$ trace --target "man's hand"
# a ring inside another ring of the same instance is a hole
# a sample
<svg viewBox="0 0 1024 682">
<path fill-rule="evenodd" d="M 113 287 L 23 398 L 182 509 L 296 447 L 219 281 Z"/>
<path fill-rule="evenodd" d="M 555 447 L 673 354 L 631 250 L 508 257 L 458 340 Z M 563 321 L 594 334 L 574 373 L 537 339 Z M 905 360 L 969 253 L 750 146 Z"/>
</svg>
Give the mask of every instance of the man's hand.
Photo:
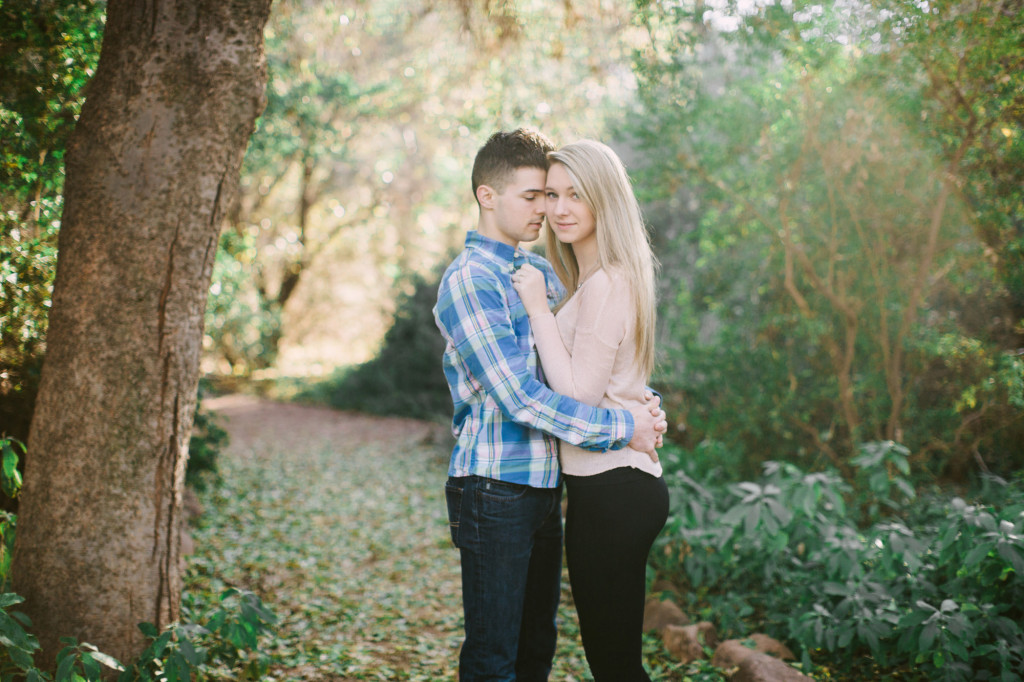
<svg viewBox="0 0 1024 682">
<path fill-rule="evenodd" d="M 540 270 L 527 263 L 520 267 L 512 276 L 512 285 L 519 295 L 529 316 L 534 316 L 550 312 L 550 308 L 547 298 L 546 283 L 544 275 Z"/>
<path fill-rule="evenodd" d="M 647 453 L 656 464 L 659 460 L 656 449 L 663 444 L 663 435 L 667 430 L 667 416 L 660 406 L 660 398 L 648 392 L 644 395 L 647 400 L 645 404 L 630 409 L 634 422 L 634 434 L 628 445 L 635 450 Z"/>
</svg>

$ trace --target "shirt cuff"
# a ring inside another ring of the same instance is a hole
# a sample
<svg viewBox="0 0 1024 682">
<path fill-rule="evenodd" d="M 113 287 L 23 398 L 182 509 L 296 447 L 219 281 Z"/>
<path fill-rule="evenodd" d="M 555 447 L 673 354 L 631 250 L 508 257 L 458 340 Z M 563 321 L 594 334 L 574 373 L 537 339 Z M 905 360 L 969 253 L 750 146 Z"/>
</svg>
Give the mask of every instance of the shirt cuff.
<svg viewBox="0 0 1024 682">
<path fill-rule="evenodd" d="M 625 431 L 624 435 L 612 444 L 611 449 L 620 449 L 625 448 L 632 439 L 635 429 L 635 423 L 632 414 L 627 410 L 622 410 L 625 416 L 625 419 L 621 426 Z M 618 432 L 620 426 L 617 422 L 616 431 Z"/>
</svg>

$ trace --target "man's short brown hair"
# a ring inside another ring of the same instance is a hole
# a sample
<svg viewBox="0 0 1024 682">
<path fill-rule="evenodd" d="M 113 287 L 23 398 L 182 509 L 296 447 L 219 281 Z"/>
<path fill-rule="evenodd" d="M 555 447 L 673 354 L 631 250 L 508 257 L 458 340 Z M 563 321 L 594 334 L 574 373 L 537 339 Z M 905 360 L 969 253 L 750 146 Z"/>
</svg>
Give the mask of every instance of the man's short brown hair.
<svg viewBox="0 0 1024 682">
<path fill-rule="evenodd" d="M 479 186 L 484 185 L 490 186 L 500 193 L 504 190 L 517 169 L 525 167 L 547 170 L 549 166 L 547 153 L 554 150 L 554 145 L 544 136 L 536 131 L 520 128 L 509 132 L 500 131 L 492 135 L 476 154 L 472 174 L 472 186 L 474 197 Z"/>
</svg>

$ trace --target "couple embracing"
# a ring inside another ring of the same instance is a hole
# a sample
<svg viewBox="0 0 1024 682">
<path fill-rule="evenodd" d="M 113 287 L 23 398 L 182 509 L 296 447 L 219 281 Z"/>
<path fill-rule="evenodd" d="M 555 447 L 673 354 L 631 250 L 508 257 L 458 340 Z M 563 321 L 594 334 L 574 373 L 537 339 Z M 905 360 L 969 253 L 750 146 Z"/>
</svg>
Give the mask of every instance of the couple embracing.
<svg viewBox="0 0 1024 682">
<path fill-rule="evenodd" d="M 540 134 L 520 129 L 493 135 L 476 155 L 471 181 L 479 209 L 478 228 L 467 235 L 464 249 L 444 273 L 434 313 L 446 345 L 443 363 L 454 405 L 453 432 L 457 438 L 449 468 L 446 495 L 452 539 L 460 551 L 466 638 L 460 654 L 460 682 L 547 680 L 554 655 L 562 557 L 562 484 L 566 488 L 565 554 L 586 657 L 596 682 L 649 681 L 640 657 L 647 554 L 668 515 L 668 496 L 656 450 L 666 428 L 665 414 L 647 385 L 652 366 L 655 318 L 654 259 L 631 184 L 618 157 L 604 144 L 584 139 L 557 150 Z M 538 239 L 546 216 L 548 261 L 520 246 Z"/>
</svg>

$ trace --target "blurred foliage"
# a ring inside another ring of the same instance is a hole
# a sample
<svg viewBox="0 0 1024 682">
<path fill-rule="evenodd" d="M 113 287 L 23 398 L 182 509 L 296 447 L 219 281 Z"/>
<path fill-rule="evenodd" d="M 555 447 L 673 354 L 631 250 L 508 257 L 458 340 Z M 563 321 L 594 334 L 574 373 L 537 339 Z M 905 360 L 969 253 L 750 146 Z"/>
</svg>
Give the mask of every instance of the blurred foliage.
<svg viewBox="0 0 1024 682">
<path fill-rule="evenodd" d="M 909 476 L 908 450 L 890 442 L 866 443 L 852 462 L 856 477 L 870 482 L 851 487 L 834 468 L 812 473 L 790 463 L 766 462 L 759 477 L 742 483 L 725 483 L 721 477 L 695 478 L 706 455 L 667 450 L 662 454 L 673 499 L 672 515 L 651 556 L 659 576 L 671 580 L 688 602 L 684 610 L 714 623 L 724 637 L 744 637 L 756 628 L 792 645 L 806 665 L 830 671 L 830 679 L 884 679 L 931 680 L 1019 680 L 1024 660 L 1024 478 L 1018 473 L 1011 482 L 989 476 L 970 501 L 936 490 L 916 498 Z"/>
<path fill-rule="evenodd" d="M 641 103 L 621 128 L 642 159 L 637 184 L 644 192 L 664 268 L 661 350 L 664 361 L 655 382 L 663 389 L 670 413 L 682 415 L 684 444 L 712 449 L 750 476 L 763 461 L 794 458 L 810 467 L 827 463 L 851 478 L 851 460 L 861 442 L 883 439 L 907 444 L 916 464 L 936 475 L 963 481 L 971 470 L 1009 472 L 1024 465 L 1024 356 L 1024 301 L 1020 287 L 1024 241 L 1024 88 L 1021 83 L 1023 14 L 1018 3 L 878 2 L 855 5 L 718 3 L 713 11 L 701 4 L 643 1 L 637 18 L 650 40 L 635 56 Z"/>
<path fill-rule="evenodd" d="M 451 398 L 441 365 L 444 342 L 437 330 L 432 311 L 436 299 L 442 269 L 434 272 L 429 279 L 416 275 L 408 278 L 399 297 L 394 322 L 386 334 L 379 353 L 374 359 L 360 365 L 342 370 L 336 376 L 314 383 L 295 397 L 300 400 L 322 403 L 341 409 L 356 410 L 373 414 L 401 416 L 446 422 L 451 419 Z"/>
<path fill-rule="evenodd" d="M 96 67 L 103 26 L 105 3 L 79 0 L 51 0 L 36 2 L 6 2 L 0 7 L 0 139 L 4 141 L 0 166 L 0 192 L 6 213 L 14 212 L 22 221 L 32 216 L 38 223 L 41 207 L 32 203 L 41 199 L 58 197 L 62 187 L 64 150 L 83 102 L 82 90 Z"/>
<path fill-rule="evenodd" d="M 457 245 L 476 217 L 468 174 L 477 148 L 496 128 L 530 124 L 563 141 L 585 134 L 602 136 L 604 116 L 628 96 L 632 78 L 628 65 L 629 50 L 639 32 L 630 24 L 630 7 L 585 0 L 553 5 L 537 0 L 495 3 L 466 0 L 400 2 L 396 0 L 306 2 L 289 0 L 275 3 L 267 31 L 268 103 L 245 158 L 239 199 L 229 217 L 230 251 L 239 264 L 218 260 L 207 328 L 207 370 L 247 375 L 273 366 L 289 375 L 370 359 L 391 320 L 395 297 L 411 273 L 426 273 Z M 247 334 L 217 332 L 231 296 L 245 302 L 234 306 L 235 320 L 248 329 Z M 234 280 L 216 289 L 222 276 Z"/>
<path fill-rule="evenodd" d="M 222 451 L 229 443 L 229 434 L 221 425 L 218 415 L 210 410 L 203 407 L 202 401 L 205 391 L 202 381 L 200 385 L 189 443 L 189 457 L 186 470 L 186 484 L 198 490 L 204 490 L 208 485 L 219 483 L 221 479 L 219 460 Z"/>
<path fill-rule="evenodd" d="M 25 456 L 25 445 L 17 439 L 0 435 L 0 455 L 2 455 L 2 468 L 0 468 L 0 482 L 4 495 L 11 500 L 16 499 L 21 490 L 22 478 L 18 464 Z M 17 515 L 5 509 L 0 511 L 0 592 L 6 592 L 10 587 L 8 579 L 12 562 Z"/>
<path fill-rule="evenodd" d="M 58 228 L 62 207 L 63 159 L 66 146 L 83 101 L 83 88 L 97 64 L 104 17 L 105 2 L 52 0 L 37 2 L 7 2 L 0 4 L 0 434 L 26 439 L 45 346 L 46 321 L 56 266 Z"/>
<path fill-rule="evenodd" d="M 215 262 L 213 280 L 206 310 L 204 348 L 205 352 L 217 355 L 226 363 L 226 374 L 247 374 L 273 365 L 277 354 L 276 339 L 280 338 L 280 309 L 269 306 L 254 287 L 252 272 L 258 260 L 254 236 L 226 229 L 221 236 Z"/>
</svg>

